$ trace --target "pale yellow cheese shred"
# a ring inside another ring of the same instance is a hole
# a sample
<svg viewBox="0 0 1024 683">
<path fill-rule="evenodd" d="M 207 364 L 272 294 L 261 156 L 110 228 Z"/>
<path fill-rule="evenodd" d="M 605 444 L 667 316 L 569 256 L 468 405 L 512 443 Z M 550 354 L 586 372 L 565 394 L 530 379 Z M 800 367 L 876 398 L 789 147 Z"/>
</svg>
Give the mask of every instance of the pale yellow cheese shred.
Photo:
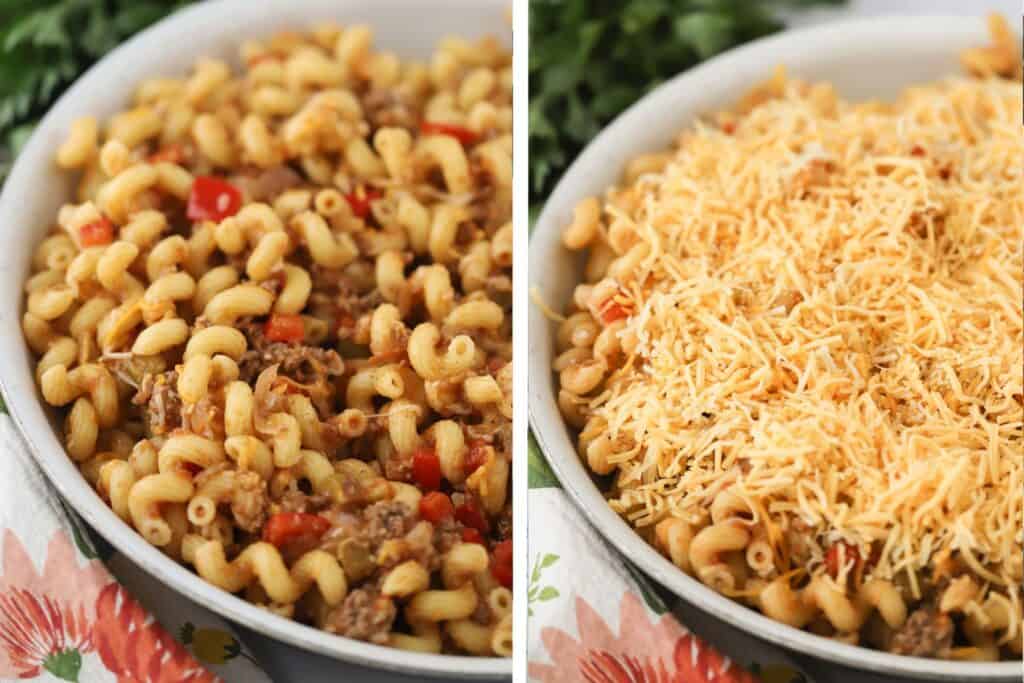
<svg viewBox="0 0 1024 683">
<path fill-rule="evenodd" d="M 709 505 L 718 492 L 729 487 L 747 500 L 779 550 L 820 569 L 826 547 L 837 540 L 884 548 L 873 573 L 890 579 L 904 573 L 913 588 L 935 559 L 955 552 L 979 580 L 1020 608 L 1024 458 L 1022 291 L 1024 224 L 1024 142 L 1020 83 L 1009 80 L 954 78 L 908 90 L 894 103 L 849 103 L 836 97 L 829 86 L 790 82 L 767 94 L 724 129 L 706 122 L 684 132 L 669 165 L 617 193 L 615 221 L 625 221 L 649 255 L 618 280 L 632 311 L 620 336 L 631 357 L 591 402 L 591 418 L 606 424 L 617 450 L 609 458 L 619 468 L 611 504 L 638 527 L 649 527 L 670 513 L 706 525 Z"/>
</svg>

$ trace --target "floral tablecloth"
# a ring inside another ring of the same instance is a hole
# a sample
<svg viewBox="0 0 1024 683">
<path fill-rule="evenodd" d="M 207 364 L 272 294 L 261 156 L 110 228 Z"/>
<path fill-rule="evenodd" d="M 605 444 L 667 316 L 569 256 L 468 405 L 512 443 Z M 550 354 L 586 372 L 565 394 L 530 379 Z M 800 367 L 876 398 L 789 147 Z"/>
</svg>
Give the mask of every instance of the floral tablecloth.
<svg viewBox="0 0 1024 683">
<path fill-rule="evenodd" d="M 0 681 L 66 681 L 82 683 L 212 683 L 216 681 L 266 683 L 270 681 L 225 621 L 190 602 L 185 601 L 100 541 L 64 506 L 35 464 L 8 414 L 0 414 Z"/>
<path fill-rule="evenodd" d="M 529 579 L 527 597 L 529 605 L 528 670 L 530 680 L 545 683 L 750 683 L 806 683 L 813 680 L 783 651 L 736 632 L 729 632 L 728 641 L 702 639 L 708 620 L 676 603 L 606 544 L 562 490 L 531 437 L 529 459 Z"/>
</svg>

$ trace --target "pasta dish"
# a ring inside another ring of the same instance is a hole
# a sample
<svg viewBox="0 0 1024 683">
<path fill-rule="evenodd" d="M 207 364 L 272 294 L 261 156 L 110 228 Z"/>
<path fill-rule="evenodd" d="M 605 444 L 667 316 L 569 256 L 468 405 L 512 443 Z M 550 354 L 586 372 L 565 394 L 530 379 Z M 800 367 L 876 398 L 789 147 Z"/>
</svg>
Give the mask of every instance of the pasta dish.
<svg viewBox="0 0 1024 683">
<path fill-rule="evenodd" d="M 962 660 L 1020 659 L 1024 456 L 1022 297 L 1024 225 L 1024 149 L 1019 38 L 994 17 L 994 45 L 970 50 L 961 57 L 970 75 L 908 88 L 893 102 L 844 102 L 830 84 L 789 80 L 782 68 L 731 109 L 699 121 L 681 134 L 673 150 L 641 156 L 628 164 L 621 185 L 579 203 L 563 237 L 567 248 L 586 251 L 584 276 L 557 331 L 558 404 L 567 422 L 578 430 L 579 454 L 594 473 L 607 476 L 609 504 L 672 562 L 719 592 L 751 605 L 773 619 L 832 638 L 900 654 Z"/>
<path fill-rule="evenodd" d="M 510 491 L 512 392 L 511 57 L 496 39 L 446 38 L 427 62 L 404 61 L 392 52 L 374 50 L 369 26 L 324 24 L 306 33 L 287 32 L 240 46 L 241 72 L 219 59 L 202 58 L 185 78 L 154 78 L 140 84 L 129 107 L 103 124 L 93 118 L 77 119 L 56 155 L 59 167 L 78 174 L 77 198 L 60 209 L 54 229 L 35 251 L 25 293 L 24 333 L 38 360 L 36 375 L 45 402 L 64 407 L 66 452 L 116 513 L 168 556 L 194 568 L 203 579 L 274 612 L 343 636 L 421 652 L 511 656 L 512 525 Z"/>
</svg>

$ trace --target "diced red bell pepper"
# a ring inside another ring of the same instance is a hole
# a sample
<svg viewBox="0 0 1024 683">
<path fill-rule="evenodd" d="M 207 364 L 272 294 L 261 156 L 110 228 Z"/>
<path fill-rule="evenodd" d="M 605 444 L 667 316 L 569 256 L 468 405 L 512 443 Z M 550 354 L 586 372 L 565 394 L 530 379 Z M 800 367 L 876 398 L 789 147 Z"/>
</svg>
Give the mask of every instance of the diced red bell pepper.
<svg viewBox="0 0 1024 683">
<path fill-rule="evenodd" d="M 475 543 L 483 545 L 484 543 L 484 539 L 481 533 L 476 529 L 467 527 L 462 530 L 461 538 L 464 543 Z"/>
<path fill-rule="evenodd" d="M 297 314 L 282 314 L 276 313 L 271 315 L 264 326 L 264 337 L 273 342 L 294 342 L 301 341 L 305 336 L 304 324 L 301 316 Z"/>
<path fill-rule="evenodd" d="M 469 129 L 461 126 L 440 122 L 436 122 L 422 121 L 420 128 L 423 135 L 447 135 L 455 138 L 464 146 L 472 145 L 479 137 L 476 133 Z"/>
<path fill-rule="evenodd" d="M 464 473 L 468 476 L 486 462 L 488 445 L 483 439 L 474 439 L 469 442 L 468 450 L 463 465 Z"/>
<path fill-rule="evenodd" d="M 449 496 L 439 491 L 432 491 L 423 496 L 420 500 L 419 507 L 420 516 L 425 520 L 433 523 L 437 523 L 452 516 L 454 512 L 454 507 Z"/>
<path fill-rule="evenodd" d="M 506 540 L 497 544 L 494 549 L 492 554 L 491 573 L 498 582 L 505 587 L 511 589 L 513 585 L 513 544 L 511 540 Z"/>
<path fill-rule="evenodd" d="M 212 176 L 198 176 L 194 180 L 189 197 L 186 214 L 191 221 L 220 221 L 237 213 L 241 207 L 242 201 L 242 194 L 240 190 L 230 183 L 220 178 Z"/>
<path fill-rule="evenodd" d="M 485 535 L 488 531 L 489 525 L 486 519 L 471 500 L 466 500 L 468 501 L 455 508 L 455 518 L 466 527 L 474 529 Z"/>
<path fill-rule="evenodd" d="M 383 193 L 372 188 L 367 188 L 344 195 L 354 215 L 359 218 L 365 218 L 370 214 L 372 202 L 383 197 Z"/>
<path fill-rule="evenodd" d="M 107 217 L 101 216 L 100 218 L 84 225 L 80 227 L 79 234 L 81 245 L 85 247 L 99 246 L 109 244 L 113 241 L 114 231 L 114 225 Z"/>
<path fill-rule="evenodd" d="M 441 481 L 441 468 L 439 458 L 432 447 L 426 446 L 416 450 L 413 455 L 412 467 L 413 475 L 420 488 L 427 491 L 439 489 Z"/>
<path fill-rule="evenodd" d="M 602 309 L 600 317 L 603 323 L 607 325 L 621 319 L 626 319 L 629 315 L 629 309 L 614 301 L 609 301 Z"/>
<path fill-rule="evenodd" d="M 314 514 L 291 512 L 284 512 L 272 515 L 265 524 L 263 530 L 263 540 L 270 543 L 279 548 L 286 544 L 303 537 L 317 539 L 325 533 L 330 527 L 330 522 L 325 518 Z"/>
<path fill-rule="evenodd" d="M 841 569 L 848 563 L 852 561 L 854 572 L 858 569 L 862 561 L 859 551 L 857 547 L 844 541 L 839 541 L 831 545 L 826 552 L 825 561 L 826 570 L 832 578 L 838 577 Z"/>
</svg>

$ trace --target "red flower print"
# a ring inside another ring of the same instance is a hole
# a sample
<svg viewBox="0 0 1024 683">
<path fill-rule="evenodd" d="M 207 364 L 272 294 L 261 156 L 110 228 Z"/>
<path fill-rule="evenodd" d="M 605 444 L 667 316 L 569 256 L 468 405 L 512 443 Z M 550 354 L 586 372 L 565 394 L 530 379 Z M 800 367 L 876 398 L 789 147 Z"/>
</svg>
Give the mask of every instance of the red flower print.
<svg viewBox="0 0 1024 683">
<path fill-rule="evenodd" d="M 576 600 L 576 617 L 579 640 L 559 628 L 542 628 L 541 639 L 553 664 L 529 662 L 530 677 L 545 683 L 753 683 L 757 680 L 684 629 L 672 615 L 665 615 L 652 623 L 649 613 L 635 594 L 627 592 L 621 601 L 617 634 L 588 602 L 578 596 Z"/>
<path fill-rule="evenodd" d="M 19 678 L 35 678 L 43 668 L 62 680 L 77 681 L 81 663 L 81 654 L 92 649 L 89 624 L 83 608 L 72 609 L 47 596 L 40 597 L 27 590 L 13 589 L 0 596 L 0 645 L 5 649 L 9 663 L 16 669 Z"/>
<path fill-rule="evenodd" d="M 681 683 L 699 682 L 756 683 L 759 679 L 741 668 L 733 665 L 731 661 L 691 633 L 686 633 L 676 643 L 673 658 L 676 669 L 676 682 Z"/>
<path fill-rule="evenodd" d="M 0 655 L 0 681 L 12 677 L 28 678 L 37 676 L 44 670 L 63 680 L 76 681 L 82 666 L 82 655 L 92 650 L 91 633 L 96 596 L 112 579 L 100 562 L 91 560 L 83 562 L 66 533 L 58 530 L 48 540 L 41 570 L 11 529 L 0 530 Z"/>
<path fill-rule="evenodd" d="M 118 584 L 111 584 L 102 591 L 96 603 L 97 620 L 92 635 L 96 650 L 105 666 L 118 677 L 118 683 L 220 683 L 220 679 L 202 668 L 181 644 L 176 641 Z"/>
<path fill-rule="evenodd" d="M 580 662 L 580 670 L 587 683 L 674 683 L 674 677 L 669 673 L 660 659 L 655 663 L 651 659 L 625 655 L 615 655 L 605 651 L 591 651 L 584 660 Z"/>
</svg>

